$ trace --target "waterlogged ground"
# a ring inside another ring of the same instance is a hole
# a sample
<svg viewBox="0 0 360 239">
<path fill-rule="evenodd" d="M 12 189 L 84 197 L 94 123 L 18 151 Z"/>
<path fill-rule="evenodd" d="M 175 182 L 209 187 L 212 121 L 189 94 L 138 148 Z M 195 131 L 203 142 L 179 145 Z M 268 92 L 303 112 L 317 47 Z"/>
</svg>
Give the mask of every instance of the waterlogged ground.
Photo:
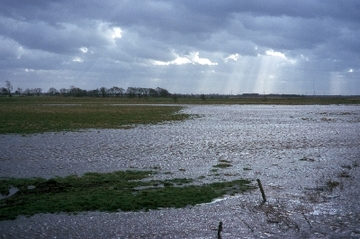
<svg viewBox="0 0 360 239">
<path fill-rule="evenodd" d="M 183 111 L 200 116 L 184 122 L 175 122 L 123 130 L 93 130 L 77 132 L 49 133 L 24 136 L 18 135 L 0 135 L 0 177 L 50 177 L 91 172 L 108 172 L 127 169 L 150 169 L 159 172 L 155 177 L 160 179 L 179 178 L 192 178 L 201 183 L 242 178 L 254 180 L 261 179 L 267 199 L 266 204 L 261 204 L 262 198 L 259 190 L 233 196 L 228 196 L 210 203 L 182 209 L 164 209 L 147 212 L 126 212 L 112 213 L 88 212 L 75 215 L 59 214 L 40 214 L 29 218 L 20 217 L 15 221 L 0 221 L 0 238 L 217 238 L 217 228 L 219 221 L 223 222 L 222 238 L 360 238 L 360 179 L 360 106 L 290 106 L 233 105 L 229 106 L 186 106 Z M 214 166 L 225 163 L 230 167 L 223 168 Z"/>
</svg>

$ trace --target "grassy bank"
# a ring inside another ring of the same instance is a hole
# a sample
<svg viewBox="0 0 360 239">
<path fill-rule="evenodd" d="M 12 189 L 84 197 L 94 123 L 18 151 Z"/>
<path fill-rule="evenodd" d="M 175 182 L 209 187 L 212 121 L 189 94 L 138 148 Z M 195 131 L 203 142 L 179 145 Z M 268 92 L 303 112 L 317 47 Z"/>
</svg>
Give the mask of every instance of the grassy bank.
<svg viewBox="0 0 360 239">
<path fill-rule="evenodd" d="M 172 106 L 120 105 L 115 101 L 100 100 L 97 98 L 72 98 L 46 97 L 13 97 L 9 98 L 0 98 L 0 134 L 13 133 L 23 134 L 48 132 L 67 131 L 94 128 L 100 129 L 117 128 L 126 128 L 138 124 L 154 124 L 165 121 L 183 120 L 189 117 L 189 115 L 181 114 L 176 113 L 182 108 L 179 106 Z"/>
<path fill-rule="evenodd" d="M 238 180 L 227 182 L 222 182 L 200 185 L 192 185 L 193 180 L 189 179 L 176 179 L 161 181 L 149 179 L 154 173 L 150 171 L 120 171 L 111 173 L 87 173 L 81 177 L 75 176 L 74 175 L 63 178 L 58 177 L 47 180 L 40 178 L 24 179 L 12 178 L 0 180 L 0 192 L 5 195 L 11 187 L 19 189 L 15 194 L 7 198 L 0 200 L 0 220 L 14 219 L 20 215 L 26 215 L 28 216 L 40 213 L 58 213 L 62 212 L 73 213 L 85 211 L 104 211 L 108 212 L 127 211 L 136 211 L 171 207 L 178 208 L 197 204 L 210 202 L 214 199 L 226 194 L 240 193 L 253 188 L 248 180 Z"/>
</svg>

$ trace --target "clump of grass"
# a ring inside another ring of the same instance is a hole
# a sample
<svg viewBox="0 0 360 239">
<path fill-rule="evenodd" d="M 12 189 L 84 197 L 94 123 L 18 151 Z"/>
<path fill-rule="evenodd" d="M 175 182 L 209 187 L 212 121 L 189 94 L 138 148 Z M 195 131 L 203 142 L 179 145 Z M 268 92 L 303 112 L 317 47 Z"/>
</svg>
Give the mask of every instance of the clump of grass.
<svg viewBox="0 0 360 239">
<path fill-rule="evenodd" d="M 313 203 L 317 203 L 325 201 L 324 200 L 320 192 L 321 191 L 316 190 L 314 191 L 305 192 L 306 198 L 309 202 Z"/>
<path fill-rule="evenodd" d="M 328 180 L 326 183 L 326 185 L 331 192 L 332 190 L 340 185 L 340 182 L 332 180 Z"/>
<path fill-rule="evenodd" d="M 211 202 L 212 200 L 230 192 L 233 194 L 242 192 L 247 190 L 254 189 L 247 180 L 237 180 L 226 182 L 219 182 L 201 185 L 192 185 L 193 180 L 184 178 L 159 181 L 160 180 L 142 180 L 152 176 L 155 173 L 151 171 L 120 171 L 111 173 L 87 173 L 81 177 L 74 175 L 63 178 L 58 177 L 47 180 L 41 178 L 23 179 L 8 178 L 0 180 L 0 192 L 8 192 L 10 188 L 15 187 L 20 190 L 10 197 L 0 200 L 0 220 L 14 219 L 19 215 L 25 215 L 29 216 L 40 213 L 58 213 L 62 212 L 73 213 L 84 211 L 104 211 L 108 212 L 127 211 L 135 211 L 146 210 L 170 207 L 178 208 L 201 203 Z"/>
<path fill-rule="evenodd" d="M 341 167 L 345 169 L 350 169 L 348 170 L 352 169 L 351 165 L 341 165 Z"/>
<path fill-rule="evenodd" d="M 234 165 L 227 163 L 219 163 L 215 165 L 213 165 L 213 167 L 220 168 L 226 168 L 231 167 Z"/>
<path fill-rule="evenodd" d="M 266 217 L 266 218 L 267 223 L 275 223 L 279 225 L 279 227 L 285 227 L 288 229 L 292 228 L 293 229 L 300 230 L 299 226 L 296 222 L 296 221 L 291 220 L 289 216 L 289 212 L 286 210 L 284 206 L 278 203 L 279 204 L 274 205 L 267 203 L 269 204 L 260 204 L 260 206 L 256 207 L 258 209 L 263 212 Z"/>
<path fill-rule="evenodd" d="M 305 156 L 302 158 L 298 160 L 302 161 L 313 162 L 316 161 L 312 158 L 309 158 Z"/>
<path fill-rule="evenodd" d="M 347 178 L 351 177 L 349 173 L 345 171 L 342 171 L 341 174 L 340 172 L 338 176 L 340 177 Z"/>
<path fill-rule="evenodd" d="M 221 159 L 220 159 L 218 164 L 214 165 L 213 166 L 213 167 L 218 168 L 224 168 L 230 167 L 234 166 L 230 163 L 232 162 L 227 160 Z"/>
</svg>

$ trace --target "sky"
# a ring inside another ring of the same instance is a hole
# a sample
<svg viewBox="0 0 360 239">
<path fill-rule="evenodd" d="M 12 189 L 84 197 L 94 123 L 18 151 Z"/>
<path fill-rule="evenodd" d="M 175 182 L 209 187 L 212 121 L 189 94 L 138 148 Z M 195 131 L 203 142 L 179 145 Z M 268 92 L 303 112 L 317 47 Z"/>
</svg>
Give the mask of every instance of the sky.
<svg viewBox="0 0 360 239">
<path fill-rule="evenodd" d="M 75 87 L 90 90 L 102 87 L 110 88 L 114 86 L 125 88 L 129 87 L 166 88 L 170 93 L 193 94 L 238 94 L 249 93 L 272 94 L 341 95 L 360 95 L 360 0 L 273 0 L 269 1 L 261 0 L 167 0 L 85 0 L 0 0 L 0 87 L 5 87 L 5 82 L 9 80 L 14 89 L 39 88 L 46 93 L 51 86 L 57 89 Z"/>
</svg>

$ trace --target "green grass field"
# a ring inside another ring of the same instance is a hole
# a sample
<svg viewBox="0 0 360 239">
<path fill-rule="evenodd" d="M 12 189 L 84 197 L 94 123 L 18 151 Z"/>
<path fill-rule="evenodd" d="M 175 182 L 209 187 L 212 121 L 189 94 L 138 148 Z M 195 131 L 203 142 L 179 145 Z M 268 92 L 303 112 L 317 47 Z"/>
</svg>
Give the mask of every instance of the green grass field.
<svg viewBox="0 0 360 239">
<path fill-rule="evenodd" d="M 198 97 L 158 98 L 149 98 L 107 97 L 101 98 L 79 97 L 49 97 L 45 96 L 19 97 L 0 97 L 0 134 L 16 133 L 23 134 L 48 132 L 69 131 L 93 128 L 99 129 L 120 128 L 125 128 L 140 124 L 155 124 L 160 122 L 178 120 L 185 120 L 191 116 L 183 114 L 178 114 L 182 104 L 269 104 L 292 105 L 327 104 L 360 104 L 360 97 L 343 97 L 339 96 L 323 97 L 284 97 L 274 96 L 213 98 L 209 97 L 204 99 Z"/>
<path fill-rule="evenodd" d="M 12 97 L 10 98 L 0 98 L 0 134 L 5 134 L 12 133 L 23 134 L 49 132 L 69 131 L 94 128 L 98 129 L 121 128 L 125 128 L 132 127 L 139 124 L 155 124 L 161 122 L 187 119 L 189 115 L 177 113 L 182 108 L 179 106 L 155 106 L 157 105 L 119 104 L 116 100 L 93 98 L 70 98 L 48 97 Z"/>
<path fill-rule="evenodd" d="M 160 181 L 156 180 L 141 180 L 150 177 L 155 173 L 150 171 L 118 171 L 111 173 L 87 173 L 81 177 L 74 175 L 63 178 L 58 177 L 47 180 L 40 178 L 25 179 L 11 178 L 0 180 L 0 192 L 5 195 L 11 187 L 15 187 L 20 190 L 15 194 L 5 199 L 0 200 L 0 220 L 5 220 L 14 219 L 20 215 L 24 215 L 29 216 L 40 213 L 58 213 L 62 212 L 73 213 L 87 211 L 104 211 L 108 212 L 127 211 L 136 211 L 163 208 L 178 208 L 208 202 L 225 194 L 232 194 L 239 193 L 255 188 L 249 185 L 250 181 L 244 180 L 238 180 L 227 182 L 221 182 L 199 185 L 192 185 L 193 179 L 176 179 Z"/>
</svg>

